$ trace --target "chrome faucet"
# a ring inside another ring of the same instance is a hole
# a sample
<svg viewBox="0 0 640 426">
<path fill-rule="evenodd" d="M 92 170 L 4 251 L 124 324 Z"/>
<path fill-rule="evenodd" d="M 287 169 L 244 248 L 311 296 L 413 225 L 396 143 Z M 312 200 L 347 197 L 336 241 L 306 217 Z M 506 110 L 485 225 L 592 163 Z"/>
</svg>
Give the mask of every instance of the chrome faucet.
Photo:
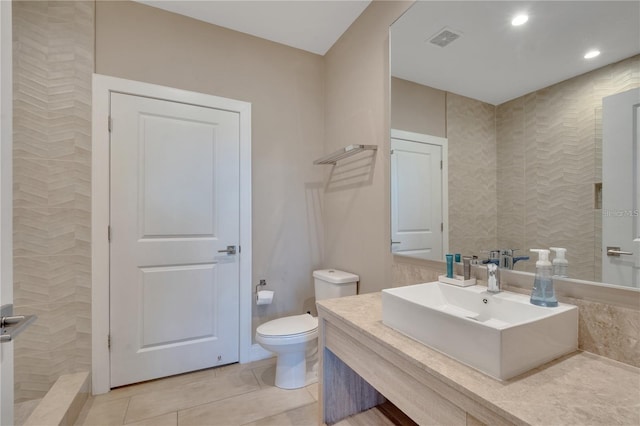
<svg viewBox="0 0 640 426">
<path fill-rule="evenodd" d="M 518 249 L 504 249 L 499 251 L 499 268 L 505 269 L 512 270 L 517 262 L 521 260 L 529 260 L 529 256 L 514 256 L 514 252 Z"/>
<path fill-rule="evenodd" d="M 487 277 L 488 287 L 487 291 L 493 293 L 499 293 L 501 290 L 500 275 L 498 266 L 494 263 L 487 263 Z"/>
<path fill-rule="evenodd" d="M 501 250 L 490 250 L 486 251 L 483 251 L 489 254 L 487 259 L 482 261 L 483 264 L 495 264 L 496 266 L 500 266 L 501 258 Z"/>
<path fill-rule="evenodd" d="M 514 256 L 515 249 L 503 249 L 501 250 L 492 250 L 488 251 L 489 257 L 481 263 L 488 265 L 487 266 L 487 272 L 488 292 L 497 293 L 501 291 L 500 273 L 500 269 L 505 269 L 512 270 L 516 262 L 523 260 L 529 260 L 529 256 Z"/>
</svg>

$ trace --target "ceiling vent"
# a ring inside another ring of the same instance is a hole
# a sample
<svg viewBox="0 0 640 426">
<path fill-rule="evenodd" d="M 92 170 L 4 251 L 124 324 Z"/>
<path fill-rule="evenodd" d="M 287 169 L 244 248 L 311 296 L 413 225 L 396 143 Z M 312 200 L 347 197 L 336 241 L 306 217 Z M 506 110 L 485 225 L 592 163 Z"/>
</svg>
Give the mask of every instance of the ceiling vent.
<svg viewBox="0 0 640 426">
<path fill-rule="evenodd" d="M 436 45 L 440 47 L 444 47 L 457 39 L 461 37 L 461 33 L 446 27 L 445 27 L 429 39 L 429 42 Z"/>
</svg>

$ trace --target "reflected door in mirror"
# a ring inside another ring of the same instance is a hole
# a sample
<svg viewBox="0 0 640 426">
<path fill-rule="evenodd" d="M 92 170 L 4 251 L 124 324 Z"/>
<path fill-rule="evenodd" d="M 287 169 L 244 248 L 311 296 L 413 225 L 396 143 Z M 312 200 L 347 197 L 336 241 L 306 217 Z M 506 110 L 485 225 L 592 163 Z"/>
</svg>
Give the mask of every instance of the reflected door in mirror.
<svg viewBox="0 0 640 426">
<path fill-rule="evenodd" d="M 443 151 L 442 141 L 438 144 L 434 144 L 392 137 L 391 142 L 391 160 L 392 252 L 425 259 L 442 260 L 444 248 L 443 227 L 443 171 L 442 167 Z M 435 142 L 444 138 L 429 137 Z"/>
<path fill-rule="evenodd" d="M 607 283 L 630 286 L 636 288 L 640 287 L 640 244 L 634 242 L 640 235 L 638 188 L 640 188 L 638 150 L 638 140 L 640 136 L 640 88 L 603 98 L 603 180 L 602 241 L 603 281 Z M 634 181 L 634 185 L 628 184 Z"/>
</svg>

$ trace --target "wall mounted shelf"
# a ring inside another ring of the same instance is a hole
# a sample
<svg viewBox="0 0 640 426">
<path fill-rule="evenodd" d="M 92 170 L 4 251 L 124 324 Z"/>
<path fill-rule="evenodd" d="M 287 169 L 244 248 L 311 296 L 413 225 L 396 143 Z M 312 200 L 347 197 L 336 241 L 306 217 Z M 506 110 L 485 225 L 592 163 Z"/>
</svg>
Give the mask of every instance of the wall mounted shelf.
<svg viewBox="0 0 640 426">
<path fill-rule="evenodd" d="M 335 165 L 338 161 L 351 156 L 360 152 L 367 150 L 377 150 L 377 145 L 366 145 L 352 144 L 319 159 L 314 161 L 313 165 L 319 165 L 330 164 Z"/>
</svg>

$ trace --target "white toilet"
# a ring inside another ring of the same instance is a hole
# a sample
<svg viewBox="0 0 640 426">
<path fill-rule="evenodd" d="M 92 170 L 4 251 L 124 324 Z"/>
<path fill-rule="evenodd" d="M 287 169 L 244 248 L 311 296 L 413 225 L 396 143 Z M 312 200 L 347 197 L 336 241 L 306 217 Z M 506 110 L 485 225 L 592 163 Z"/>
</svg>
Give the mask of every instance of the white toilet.
<svg viewBox="0 0 640 426">
<path fill-rule="evenodd" d="M 275 386 L 286 389 L 297 389 L 318 380 L 316 371 L 317 353 L 318 319 L 308 314 L 303 314 L 280 318 L 265 323 L 257 327 L 255 339 L 261 346 L 277 355 Z M 313 271 L 316 301 L 326 299 L 355 295 L 357 291 L 358 276 L 350 273 L 332 269 Z"/>
</svg>

